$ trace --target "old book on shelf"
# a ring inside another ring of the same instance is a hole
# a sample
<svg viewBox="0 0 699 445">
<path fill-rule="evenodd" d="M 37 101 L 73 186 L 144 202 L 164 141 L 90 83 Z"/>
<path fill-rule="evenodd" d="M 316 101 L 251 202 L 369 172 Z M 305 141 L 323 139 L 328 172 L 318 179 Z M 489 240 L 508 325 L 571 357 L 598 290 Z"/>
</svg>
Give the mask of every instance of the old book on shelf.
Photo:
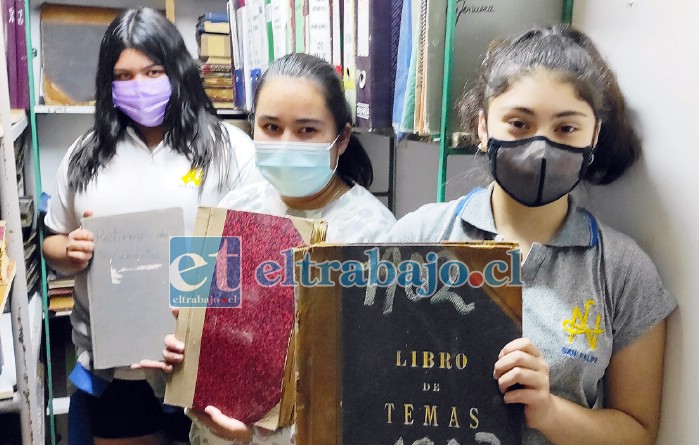
<svg viewBox="0 0 699 445">
<path fill-rule="evenodd" d="M 88 270 L 88 285 L 94 368 L 103 369 L 131 365 L 143 359 L 161 360 L 162 356 L 163 339 L 166 334 L 174 332 L 175 322 L 169 307 L 169 237 L 184 235 L 183 213 L 181 207 L 135 213 L 85 218 L 82 226 L 93 232 L 95 247 L 93 257 Z"/>
<path fill-rule="evenodd" d="M 296 345 L 297 387 L 297 442 L 307 445 L 350 444 L 394 445 L 399 444 L 475 444 L 485 437 L 496 438 L 502 444 L 521 443 L 522 406 L 506 405 L 493 377 L 493 367 L 503 346 L 521 335 L 521 283 L 516 245 L 495 243 L 451 243 L 434 245 L 316 246 L 296 250 L 297 277 L 301 277 L 298 288 Z"/>
<path fill-rule="evenodd" d="M 109 23 L 119 14 L 120 10 L 111 8 L 76 6 L 42 3 L 40 17 L 42 69 L 42 88 L 45 105 L 83 105 L 94 104 L 95 96 L 94 88 L 100 43 Z"/>
<path fill-rule="evenodd" d="M 292 257 L 292 248 L 324 241 L 327 225 L 321 221 L 212 208 L 199 208 L 194 234 L 212 242 L 210 247 L 193 248 L 203 259 L 213 254 L 217 264 L 198 278 L 190 277 L 187 282 L 207 282 L 198 294 L 176 293 L 175 298 L 203 298 L 202 307 L 185 307 L 188 303 L 183 302 L 177 321 L 176 337 L 185 343 L 185 358 L 183 363 L 175 368 L 168 381 L 164 402 L 169 404 L 202 410 L 209 405 L 216 406 L 227 416 L 272 430 L 292 422 L 295 388 L 293 373 L 293 342 L 291 338 L 294 315 L 293 267 L 288 264 Z"/>
</svg>

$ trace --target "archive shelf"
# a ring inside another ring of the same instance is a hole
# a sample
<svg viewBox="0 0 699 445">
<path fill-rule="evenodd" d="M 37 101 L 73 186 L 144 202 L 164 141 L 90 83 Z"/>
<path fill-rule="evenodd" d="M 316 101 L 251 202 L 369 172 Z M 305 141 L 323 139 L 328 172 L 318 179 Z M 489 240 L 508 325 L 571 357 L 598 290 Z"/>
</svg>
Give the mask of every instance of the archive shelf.
<svg viewBox="0 0 699 445">
<path fill-rule="evenodd" d="M 4 363 L 0 377 L 0 390 L 5 398 L 0 401 L 0 412 L 19 412 L 22 445 L 44 443 L 43 387 L 40 369 L 40 353 L 42 322 L 42 296 L 38 293 L 29 296 L 27 281 L 27 271 L 24 260 L 24 244 L 19 199 L 17 167 L 15 156 L 15 142 L 33 123 L 24 110 L 10 111 L 8 72 L 4 38 L 5 34 L 5 23 L 0 23 L 0 114 L 2 118 L 2 140 L 3 154 L 0 158 L 0 189 L 1 217 L 6 223 L 6 248 L 9 257 L 14 260 L 15 269 L 10 301 L 10 312 L 0 317 L 0 324 Z M 24 188 L 36 197 L 35 182 L 36 164 L 32 161 L 32 174 L 28 174 L 27 162 L 22 164 Z M 33 149 L 31 155 L 23 152 L 24 159 L 37 160 Z M 28 33 L 16 38 L 26 38 L 29 45 Z M 10 285 L 1 292 L 6 294 Z"/>
</svg>

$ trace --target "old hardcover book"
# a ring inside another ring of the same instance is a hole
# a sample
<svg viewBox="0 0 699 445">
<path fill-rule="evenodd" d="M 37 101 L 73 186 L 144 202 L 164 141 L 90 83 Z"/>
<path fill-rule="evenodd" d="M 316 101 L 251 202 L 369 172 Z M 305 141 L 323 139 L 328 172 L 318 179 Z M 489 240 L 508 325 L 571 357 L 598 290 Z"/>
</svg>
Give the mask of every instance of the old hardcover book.
<svg viewBox="0 0 699 445">
<path fill-rule="evenodd" d="M 42 88 L 45 104 L 50 105 L 78 105 L 93 104 L 95 97 L 94 87 L 100 44 L 107 27 L 119 13 L 120 9 L 51 4 L 44 2 L 41 6 L 41 26 Z"/>
<path fill-rule="evenodd" d="M 306 445 L 353 444 L 391 445 L 432 444 L 521 443 L 522 406 L 506 406 L 492 373 L 501 347 L 521 335 L 521 285 L 517 245 L 487 242 L 432 245 L 316 246 L 297 250 L 295 256 L 298 285 L 296 348 L 297 381 L 297 443 Z"/>
<path fill-rule="evenodd" d="M 169 237 L 184 235 L 184 221 L 181 207 L 126 214 L 85 218 L 82 226 L 92 232 L 94 237 L 94 252 L 87 276 L 94 368 L 103 369 L 131 365 L 143 359 L 162 360 L 163 337 L 175 329 L 175 321 L 169 307 Z"/>
<path fill-rule="evenodd" d="M 203 33 L 199 37 L 200 41 L 199 56 L 204 59 L 211 57 L 218 58 L 231 58 L 230 36 L 226 34 Z"/>
<path fill-rule="evenodd" d="M 199 295 L 176 293 L 174 303 L 182 306 L 178 315 L 176 336 L 185 343 L 185 359 L 181 366 L 176 367 L 168 381 L 165 397 L 165 403 L 202 410 L 209 405 L 216 406 L 226 415 L 247 423 L 271 429 L 292 423 L 295 388 L 291 334 L 294 320 L 294 296 L 292 256 L 291 249 L 324 241 L 327 226 L 324 222 L 298 218 L 275 216 L 216 208 L 199 208 L 194 235 L 213 242 L 213 247 L 208 250 L 216 259 L 215 267 L 204 273 L 208 280 Z M 203 307 L 186 307 L 189 301 L 204 296 Z M 202 257 L 211 257 L 201 247 L 198 251 Z M 192 277 L 191 282 L 202 282 Z M 224 286 L 222 277 L 228 278 Z M 188 302 L 181 303 L 186 296 Z"/>
</svg>

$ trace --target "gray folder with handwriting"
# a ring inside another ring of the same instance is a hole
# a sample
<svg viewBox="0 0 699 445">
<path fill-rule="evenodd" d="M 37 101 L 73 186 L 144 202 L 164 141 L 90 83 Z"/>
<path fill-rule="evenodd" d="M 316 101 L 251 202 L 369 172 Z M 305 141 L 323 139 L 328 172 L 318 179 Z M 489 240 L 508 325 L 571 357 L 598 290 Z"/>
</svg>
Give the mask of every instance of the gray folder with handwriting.
<svg viewBox="0 0 699 445">
<path fill-rule="evenodd" d="M 184 235 L 183 211 L 179 208 L 166 209 L 110 216 L 86 218 L 82 225 L 94 234 L 95 250 L 88 271 L 88 294 L 89 298 L 94 368 L 103 369 L 131 365 L 143 359 L 161 360 L 164 335 L 174 332 L 176 322 L 169 309 L 169 237 Z"/>
</svg>

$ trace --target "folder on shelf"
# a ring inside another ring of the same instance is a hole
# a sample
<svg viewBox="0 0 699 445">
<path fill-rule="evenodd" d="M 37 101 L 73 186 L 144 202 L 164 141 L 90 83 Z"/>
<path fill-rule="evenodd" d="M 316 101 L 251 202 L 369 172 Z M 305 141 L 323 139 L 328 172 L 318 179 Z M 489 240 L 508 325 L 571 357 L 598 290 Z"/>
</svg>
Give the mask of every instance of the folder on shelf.
<svg viewBox="0 0 699 445">
<path fill-rule="evenodd" d="M 441 121 L 444 63 L 446 23 L 446 14 L 444 1 L 436 0 L 428 0 L 427 7 L 425 40 L 423 46 L 425 65 L 423 69 L 424 124 L 421 129 L 424 135 L 437 135 L 441 130 Z"/>
<path fill-rule="evenodd" d="M 293 0 L 271 0 L 271 17 L 273 49 L 273 58 L 277 59 L 294 52 L 293 27 L 293 11 L 294 5 Z"/>
<path fill-rule="evenodd" d="M 228 15 L 230 31 L 231 45 L 232 78 L 234 86 L 234 107 L 244 109 L 245 107 L 245 90 L 244 73 L 243 42 L 243 38 L 237 14 L 237 0 L 229 0 L 227 4 Z"/>
<path fill-rule="evenodd" d="M 329 63 L 333 63 L 332 44 L 331 15 L 330 0 L 308 0 L 307 31 L 307 45 L 306 52 L 322 59 Z"/>
<path fill-rule="evenodd" d="M 302 53 L 306 51 L 306 20 L 308 12 L 308 0 L 294 0 L 295 43 L 295 51 Z"/>
<path fill-rule="evenodd" d="M 401 138 L 401 125 L 403 114 L 404 104 L 410 66 L 410 62 L 412 51 L 412 36 L 413 32 L 412 15 L 412 4 L 417 0 L 404 0 L 402 8 L 396 69 L 393 101 L 392 120 L 392 124 L 395 132 L 399 139 Z"/>
<path fill-rule="evenodd" d="M 343 59 L 342 50 L 342 27 L 344 11 L 344 0 L 332 0 L 331 7 L 332 55 L 332 63 L 335 67 L 338 73 L 342 74 Z"/>
<path fill-rule="evenodd" d="M 400 133 L 414 133 L 416 101 L 416 78 L 419 60 L 418 55 L 419 45 L 417 44 L 421 30 L 421 23 L 422 12 L 426 7 L 426 0 L 412 0 L 411 16 L 412 20 L 411 27 L 412 29 L 410 61 L 408 71 L 404 98 L 400 123 Z"/>
<path fill-rule="evenodd" d="M 414 43 L 416 47 L 415 94 L 414 110 L 413 119 L 413 127 L 415 133 L 422 134 L 424 127 L 424 103 L 425 99 L 423 89 L 425 62 L 425 44 L 426 38 L 425 34 L 427 25 L 427 9 L 429 0 L 421 0 L 420 16 L 418 20 L 419 31 L 414 38 Z"/>
<path fill-rule="evenodd" d="M 5 32 L 5 51 L 7 63 L 10 103 L 11 108 L 19 108 L 18 103 L 18 72 L 16 24 L 15 0 L 2 0 L 0 3 L 2 6 L 2 16 Z"/>
<path fill-rule="evenodd" d="M 398 39 L 400 28 L 400 19 L 403 0 L 357 0 L 356 5 L 356 83 L 357 105 L 357 126 L 370 129 L 386 129 L 391 128 L 395 64 L 397 60 Z"/>
<path fill-rule="evenodd" d="M 262 29 L 259 24 L 259 12 L 258 10 L 256 24 L 254 27 L 252 18 L 253 8 L 249 3 L 249 1 L 239 0 L 239 6 L 236 11 L 237 25 L 239 32 L 238 38 L 242 41 L 243 78 L 242 81 L 244 87 L 245 109 L 251 109 L 255 90 L 262 74 L 260 46 L 260 33 Z"/>
<path fill-rule="evenodd" d="M 245 4 L 248 9 L 250 23 L 250 27 L 253 71 L 259 69 L 259 75 L 265 72 L 270 62 L 269 41 L 266 14 L 265 0 L 245 0 Z"/>
<path fill-rule="evenodd" d="M 17 46 L 16 50 L 17 66 L 17 106 L 12 108 L 17 108 L 27 110 L 30 106 L 28 56 L 26 34 L 26 15 L 25 0 L 15 0 L 15 11 L 16 17 L 15 21 L 16 35 L 16 42 Z"/>
<path fill-rule="evenodd" d="M 355 45 L 356 39 L 355 0 L 344 0 L 343 17 L 343 80 L 346 99 L 350 106 L 352 115 L 353 122 L 356 122 L 356 83 L 355 78 L 356 66 L 355 62 L 356 54 L 356 49 Z"/>
</svg>

